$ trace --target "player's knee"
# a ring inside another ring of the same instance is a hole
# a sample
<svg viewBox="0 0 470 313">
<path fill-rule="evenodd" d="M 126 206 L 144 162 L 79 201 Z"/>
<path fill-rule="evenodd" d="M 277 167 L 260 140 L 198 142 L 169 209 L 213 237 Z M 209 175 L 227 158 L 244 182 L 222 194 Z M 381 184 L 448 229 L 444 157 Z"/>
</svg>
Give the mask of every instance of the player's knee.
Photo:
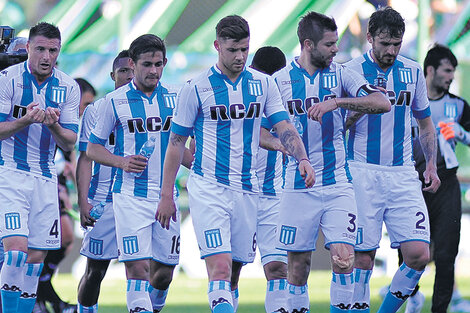
<svg viewBox="0 0 470 313">
<path fill-rule="evenodd" d="M 267 280 L 284 279 L 287 277 L 287 267 L 286 263 L 277 261 L 272 261 L 274 262 L 270 262 L 265 265 L 264 266 L 265 275 L 267 279 Z"/>
<path fill-rule="evenodd" d="M 351 248 L 349 248 L 344 246 L 342 247 L 337 247 L 337 248 L 331 258 L 332 262 L 333 270 L 340 273 L 349 272 L 352 270 L 354 263 L 354 253 Z"/>
<path fill-rule="evenodd" d="M 85 274 L 86 278 L 89 283 L 93 283 L 100 284 L 104 277 L 106 273 L 106 269 L 92 268 L 88 268 Z"/>
<path fill-rule="evenodd" d="M 418 250 L 414 251 L 405 256 L 404 254 L 404 261 L 407 266 L 413 269 L 418 270 L 423 270 L 430 260 L 430 256 L 429 249 L 416 249 Z"/>
<path fill-rule="evenodd" d="M 214 255 L 206 258 L 206 263 L 210 281 L 211 280 L 222 280 L 231 281 L 232 271 L 232 261 L 230 257 L 225 257 L 222 255 Z"/>
<path fill-rule="evenodd" d="M 357 268 L 364 269 L 368 270 L 373 268 L 375 256 L 375 251 L 368 251 L 364 252 L 357 252 L 355 253 L 354 266 Z"/>
<path fill-rule="evenodd" d="M 164 267 L 160 267 L 156 272 L 152 274 L 151 280 L 151 284 L 154 288 L 162 290 L 166 290 L 169 286 L 172 281 L 173 275 L 174 266 L 166 266 Z"/>
</svg>

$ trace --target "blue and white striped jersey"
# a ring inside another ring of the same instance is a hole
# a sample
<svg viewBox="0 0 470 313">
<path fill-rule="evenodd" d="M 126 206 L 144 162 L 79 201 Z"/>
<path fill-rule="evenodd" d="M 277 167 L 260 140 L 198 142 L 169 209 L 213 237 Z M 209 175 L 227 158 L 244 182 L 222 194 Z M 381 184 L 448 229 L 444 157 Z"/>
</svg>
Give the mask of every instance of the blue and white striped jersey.
<svg viewBox="0 0 470 313">
<path fill-rule="evenodd" d="M 117 169 L 94 162 L 92 176 L 88 194 L 88 198 L 93 200 L 100 201 L 112 202 L 112 187 L 113 179 Z M 86 151 L 90 135 L 96 124 L 98 117 L 99 106 L 106 105 L 105 98 L 102 98 L 87 106 L 83 114 L 79 142 L 79 151 Z M 113 153 L 119 154 L 119 151 L 115 147 L 115 137 L 114 132 L 112 132 L 105 144 L 106 149 Z"/>
<path fill-rule="evenodd" d="M 187 136 L 194 130 L 196 145 L 195 159 L 192 168 L 193 173 L 200 175 L 211 181 L 235 190 L 250 192 L 258 192 L 259 188 L 256 173 L 257 154 L 259 149 L 259 137 L 261 118 L 264 113 L 273 125 L 282 120 L 287 120 L 288 116 L 282 105 L 279 91 L 271 77 L 247 67 L 240 75 L 236 82 L 232 83 L 217 67 L 214 66 L 196 78 L 186 83 L 183 87 L 178 98 L 172 130 L 176 134 Z"/>
<path fill-rule="evenodd" d="M 105 102 L 98 109 L 98 119 L 95 127 L 91 133 L 89 141 L 105 146 L 114 130 L 115 138 L 115 154 L 123 156 L 137 155 L 145 142 L 151 137 L 156 137 L 155 149 L 148 161 L 148 165 L 140 176 L 135 176 L 120 169 L 116 172 L 113 187 L 113 192 L 155 200 L 159 198 L 162 179 L 163 164 L 168 142 L 172 116 L 177 94 L 175 90 L 170 90 L 159 83 L 151 96 L 147 96 L 136 88 L 133 80 L 128 84 L 106 95 Z"/>
<path fill-rule="evenodd" d="M 277 151 L 270 151 L 260 147 L 257 156 L 257 162 L 256 173 L 258 177 L 259 188 L 260 194 L 266 197 L 280 197 L 282 191 L 283 177 L 282 153 Z M 267 119 L 263 117 L 262 122 L 262 127 L 271 130 L 272 126 Z"/>
<path fill-rule="evenodd" d="M 78 129 L 80 91 L 77 83 L 70 77 L 56 68 L 53 69 L 52 75 L 39 85 L 29 69 L 26 61 L 9 67 L 0 73 L 0 122 L 16 120 L 26 114 L 26 108 L 31 102 L 38 103 L 38 108 L 45 109 L 49 107 L 60 109 L 59 124 L 64 128 L 69 129 L 77 133 Z M 11 168 L 25 171 L 51 179 L 56 181 L 56 172 L 53 160 L 55 155 L 56 143 L 48 127 L 41 123 L 34 123 L 22 129 L 9 138 L 0 141 L 0 164 Z"/>
<path fill-rule="evenodd" d="M 298 64 L 297 58 L 281 70 L 274 74 L 275 80 L 280 89 L 283 103 L 287 110 L 302 139 L 310 161 L 315 171 L 316 179 L 315 186 L 322 186 L 334 184 L 337 182 L 349 180 L 349 174 L 345 166 L 344 121 L 344 110 L 338 109 L 324 114 L 322 118 L 322 124 L 307 118 L 307 111 L 313 104 L 336 97 L 357 96 L 364 96 L 362 87 L 367 84 L 363 77 L 339 64 L 333 62 L 329 67 L 317 71 L 311 76 Z M 286 173 L 284 189 L 305 189 L 305 183 L 300 175 L 297 162 L 293 157 L 289 157 Z"/>
<path fill-rule="evenodd" d="M 370 51 L 360 57 L 349 61 L 345 66 L 363 75 L 370 84 L 385 88 L 392 106 L 390 112 L 379 114 L 363 116 L 351 127 L 348 140 L 348 160 L 387 166 L 399 166 L 408 165 L 413 166 L 412 153 L 411 118 L 411 112 L 416 119 L 423 119 L 431 115 L 427 94 L 426 84 L 422 69 L 416 62 L 399 55 L 393 65 L 385 72 L 375 63 Z"/>
</svg>

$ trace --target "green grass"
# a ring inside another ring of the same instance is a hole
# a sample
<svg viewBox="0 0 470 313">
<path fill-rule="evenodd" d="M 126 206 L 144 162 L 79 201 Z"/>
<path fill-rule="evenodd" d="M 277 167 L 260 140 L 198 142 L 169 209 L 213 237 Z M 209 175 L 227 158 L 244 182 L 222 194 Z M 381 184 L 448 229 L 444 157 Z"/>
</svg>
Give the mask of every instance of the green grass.
<svg viewBox="0 0 470 313">
<path fill-rule="evenodd" d="M 191 279 L 181 273 L 174 280 L 170 288 L 166 306 L 162 313 L 210 313 L 207 298 L 207 279 Z M 240 301 L 238 313 L 264 313 L 265 280 L 241 278 L 239 287 Z M 125 280 L 113 280 L 105 278 L 102 285 L 99 303 L 99 313 L 126 313 Z M 329 312 L 329 288 L 331 277 L 328 271 L 315 271 L 310 273 L 309 282 L 309 292 L 311 304 L 311 311 L 320 313 Z M 72 302 L 76 303 L 76 292 L 78 281 L 70 275 L 60 274 L 53 280 L 53 285 L 63 299 Z M 390 277 L 374 277 L 371 282 L 371 291 L 372 303 L 371 312 L 376 312 L 380 304 L 378 293 L 379 289 L 390 282 Z M 426 295 L 426 304 L 421 312 L 430 312 L 433 278 L 435 274 L 429 273 L 420 280 L 421 290 Z M 467 299 L 470 295 L 470 282 L 467 277 L 457 278 L 460 291 Z"/>
</svg>

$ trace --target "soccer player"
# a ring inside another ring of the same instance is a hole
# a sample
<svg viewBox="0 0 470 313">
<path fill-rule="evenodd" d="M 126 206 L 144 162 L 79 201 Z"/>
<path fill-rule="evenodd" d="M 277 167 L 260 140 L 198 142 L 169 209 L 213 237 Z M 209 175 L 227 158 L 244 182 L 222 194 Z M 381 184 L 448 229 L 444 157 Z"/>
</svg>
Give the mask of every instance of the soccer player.
<svg viewBox="0 0 470 313">
<path fill-rule="evenodd" d="M 259 189 L 259 198 L 257 224 L 256 232 L 258 248 L 261 254 L 261 258 L 267 283 L 265 302 L 265 308 L 267 313 L 278 312 L 282 312 L 282 309 L 287 310 L 287 295 L 286 291 L 287 265 L 287 252 L 276 249 L 276 231 L 279 215 L 279 208 L 283 179 L 282 174 L 283 170 L 282 159 L 282 153 L 276 150 L 270 151 L 261 148 L 258 152 L 256 172 L 258 177 Z M 284 54 L 278 47 L 266 46 L 257 50 L 254 56 L 250 67 L 260 71 L 266 74 L 271 75 L 282 68 L 286 65 L 286 59 Z M 285 150 L 280 142 L 279 138 L 273 136 L 270 132 L 272 130 L 267 119 L 263 118 L 261 125 L 260 145 L 264 135 L 270 142 L 271 147 L 276 149 Z M 234 283 L 232 280 L 232 289 L 234 289 Z"/>
<path fill-rule="evenodd" d="M 418 282 L 429 259 L 429 220 L 421 189 L 421 184 L 413 165 L 411 135 L 411 112 L 417 120 L 420 133 L 419 139 L 426 161 L 426 168 L 423 174 L 425 185 L 424 191 L 435 192 L 440 184 L 436 169 L 436 139 L 434 126 L 431 119 L 425 79 L 421 67 L 415 62 L 399 55 L 405 28 L 404 21 L 400 14 L 388 6 L 374 12 L 369 19 L 367 38 L 372 47 L 366 54 L 347 63 L 346 67 L 362 74 L 370 84 L 386 89 L 392 105 L 392 110 L 381 115 L 349 116 L 348 126 L 357 118 L 357 123 L 351 126 L 348 141 L 348 162 L 353 179 L 358 211 L 357 225 L 358 231 L 355 266 L 355 288 L 353 309 L 359 312 L 369 312 L 370 299 L 369 282 L 374 262 L 375 254 L 380 242 L 382 223 L 386 224 L 392 248 L 401 248 L 405 261 L 394 276 L 389 290 L 378 312 L 396 312 L 411 293 Z"/>
<path fill-rule="evenodd" d="M 79 145 L 80 155 L 78 159 L 76 172 L 78 191 L 78 202 L 80 210 L 81 227 L 94 226 L 86 231 L 82 242 L 81 254 L 87 257 L 87 266 L 78 287 L 78 312 L 93 313 L 98 312 L 98 299 L 101 282 L 104 277 L 111 259 L 116 259 L 118 256 L 114 216 L 112 206 L 112 183 L 116 169 L 96 163 L 92 175 L 92 161 L 86 154 L 87 145 L 90 134 L 96 123 L 98 117 L 97 113 L 99 106 L 105 102 L 105 97 L 86 107 L 83 117 Z M 129 63 L 129 54 L 128 50 L 123 50 L 114 58 L 112 71 L 110 75 L 115 84 L 115 90 L 129 83 L 134 75 Z M 97 222 L 90 217 L 90 211 L 93 206 L 102 202 L 106 203 L 103 214 Z M 115 144 L 115 134 L 113 131 L 106 143 L 106 147 L 110 152 L 119 154 Z"/>
<path fill-rule="evenodd" d="M 437 128 L 438 145 L 437 164 L 437 172 L 442 183 L 436 193 L 423 192 L 424 199 L 428 210 L 431 234 L 431 239 L 433 243 L 433 257 L 435 265 L 435 277 L 431 311 L 435 313 L 446 312 L 452 297 L 454 284 L 454 267 L 460 239 L 461 201 L 460 185 L 456 175 L 458 164 L 454 149 L 458 142 L 468 146 L 470 142 L 470 107 L 465 100 L 449 92 L 449 87 L 453 80 L 458 61 L 450 49 L 442 45 L 437 44 L 427 52 L 423 66 L 432 118 L 434 124 Z M 424 179 L 423 174 L 426 168 L 426 161 L 416 135 L 413 147 L 413 154 L 417 170 L 424 185 Z M 415 297 L 410 297 L 409 301 Z"/>
<path fill-rule="evenodd" d="M 160 201 L 156 218 L 167 229 L 171 219 L 175 220 L 176 209 L 173 199 L 173 187 L 176 174 L 182 159 L 184 146 L 188 136 L 194 131 L 196 149 L 194 162 L 188 181 L 189 204 L 201 256 L 206 262 L 209 280 L 208 292 L 209 304 L 212 312 L 234 312 L 230 281 L 238 278 L 232 278 L 232 261 L 243 263 L 254 262 L 256 243 L 255 239 L 258 199 L 258 183 L 256 175 L 256 155 L 258 151 L 261 119 L 263 112 L 275 129 L 285 147 L 299 162 L 300 172 L 306 186 L 310 187 L 314 184 L 315 174 L 307 158 L 305 150 L 295 129 L 288 121 L 288 116 L 282 105 L 279 92 L 272 78 L 258 71 L 245 67 L 249 49 L 249 26 L 245 19 L 239 16 L 233 15 L 222 18 L 216 26 L 216 38 L 214 46 L 218 53 L 217 64 L 184 85 L 179 96 L 164 167 L 164 175 Z"/>
<path fill-rule="evenodd" d="M 349 312 L 353 290 L 353 276 L 354 246 L 356 238 L 356 208 L 353 189 L 345 163 L 343 119 L 343 109 L 352 109 L 370 113 L 382 113 L 390 110 L 390 103 L 382 92 L 368 84 L 359 74 L 347 69 L 332 61 L 338 51 L 337 43 L 338 39 L 336 23 L 333 19 L 317 12 L 309 12 L 299 21 L 297 33 L 301 46 L 301 54 L 274 76 L 281 92 L 283 102 L 301 136 L 316 174 L 316 185 L 311 189 L 306 189 L 300 179 L 298 165 L 290 156 L 287 166 L 283 193 L 280 205 L 281 210 L 277 231 L 277 247 L 288 252 L 288 312 L 309 312 L 309 302 L 307 282 L 310 269 L 311 257 L 320 227 L 325 237 L 325 247 L 330 251 L 333 274 L 330 291 L 330 312 Z"/>
<path fill-rule="evenodd" d="M 31 28 L 27 45 L 28 60 L 3 70 L 0 79 L 0 128 L 1 150 L 0 198 L 3 206 L 0 212 L 0 228 L 5 249 L 5 261 L 0 274 L 0 281 L 3 312 L 32 312 L 35 303 L 37 287 L 47 250 L 59 249 L 61 232 L 59 218 L 57 178 L 53 161 L 56 145 L 67 151 L 72 150 L 77 137 L 78 125 L 78 109 L 80 93 L 77 83 L 69 76 L 55 68 L 61 45 L 61 37 L 59 29 L 53 25 L 42 22 Z"/>
<path fill-rule="evenodd" d="M 176 93 L 163 86 L 160 81 L 164 67 L 167 63 L 165 43 L 156 35 L 147 34 L 139 37 L 130 44 L 129 53 L 135 76 L 131 83 L 108 94 L 104 102 L 99 106 L 97 115 L 101 117 L 91 133 L 87 149 L 87 156 L 94 161 L 117 169 L 113 185 L 112 201 L 115 218 L 119 260 L 125 263 L 127 279 L 127 305 L 130 312 L 152 312 L 150 277 L 156 274 L 153 259 L 167 265 L 168 271 L 172 272 L 179 259 L 179 220 L 170 224 L 170 232 L 162 228 L 155 220 L 156 209 L 160 198 L 161 170 L 168 141 L 170 126 L 176 99 Z M 155 150 L 148 159 L 139 153 L 144 144 L 150 142 L 155 139 Z M 105 146 L 113 130 L 115 135 L 115 148 L 120 154 L 112 154 Z M 186 154 L 183 164 L 189 167 L 192 160 L 192 154 Z"/>
</svg>

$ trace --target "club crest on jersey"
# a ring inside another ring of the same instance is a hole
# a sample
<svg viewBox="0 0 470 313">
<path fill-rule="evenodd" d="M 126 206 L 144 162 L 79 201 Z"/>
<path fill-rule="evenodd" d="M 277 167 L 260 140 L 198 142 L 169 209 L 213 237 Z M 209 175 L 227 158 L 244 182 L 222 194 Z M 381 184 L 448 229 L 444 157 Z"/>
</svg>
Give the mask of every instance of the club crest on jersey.
<svg viewBox="0 0 470 313">
<path fill-rule="evenodd" d="M 248 86 L 249 94 L 252 96 L 260 96 L 263 94 L 261 82 L 260 80 L 253 80 L 249 79 L 248 82 Z"/>
<path fill-rule="evenodd" d="M 123 253 L 125 254 L 129 254 L 131 255 L 138 252 L 139 251 L 138 242 L 137 236 L 125 236 L 127 237 L 123 237 Z"/>
<path fill-rule="evenodd" d="M 280 242 L 286 245 L 290 245 L 294 243 L 295 241 L 296 231 L 296 227 L 286 226 L 287 225 L 283 225 L 281 226 L 280 239 L 279 237 Z"/>
<path fill-rule="evenodd" d="M 13 230 L 22 228 L 21 227 L 20 218 L 20 214 L 18 213 L 6 213 L 5 216 L 5 225 L 6 229 Z"/>
<path fill-rule="evenodd" d="M 455 103 L 451 103 L 445 102 L 444 106 L 445 114 L 446 117 L 454 119 L 457 117 L 457 104 Z"/>
<path fill-rule="evenodd" d="M 102 255 L 103 253 L 103 240 L 99 240 L 94 238 L 90 238 L 89 247 L 90 254 L 91 253 L 95 255 Z"/>
<path fill-rule="evenodd" d="M 387 85 L 387 80 L 384 75 L 385 74 L 379 73 L 375 79 L 374 80 L 374 86 L 378 87 L 382 87 L 382 88 L 386 89 Z"/>
<path fill-rule="evenodd" d="M 215 248 L 222 245 L 222 241 L 221 236 L 220 229 L 212 229 L 204 232 L 206 241 L 206 244 L 208 248 Z"/>
<path fill-rule="evenodd" d="M 336 73 L 334 72 L 326 72 L 328 73 L 323 73 L 322 78 L 322 87 L 326 89 L 331 89 L 337 87 L 337 80 Z"/>
<path fill-rule="evenodd" d="M 165 107 L 172 109 L 174 109 L 176 106 L 176 93 L 171 93 L 167 94 L 163 94 L 164 101 Z"/>
<path fill-rule="evenodd" d="M 413 83 L 412 74 L 411 68 L 399 68 L 399 78 L 400 82 L 407 84 L 411 84 Z"/>
<path fill-rule="evenodd" d="M 51 89 L 51 101 L 55 102 L 56 103 L 61 103 L 65 102 L 67 88 L 64 86 L 52 86 Z"/>
</svg>

